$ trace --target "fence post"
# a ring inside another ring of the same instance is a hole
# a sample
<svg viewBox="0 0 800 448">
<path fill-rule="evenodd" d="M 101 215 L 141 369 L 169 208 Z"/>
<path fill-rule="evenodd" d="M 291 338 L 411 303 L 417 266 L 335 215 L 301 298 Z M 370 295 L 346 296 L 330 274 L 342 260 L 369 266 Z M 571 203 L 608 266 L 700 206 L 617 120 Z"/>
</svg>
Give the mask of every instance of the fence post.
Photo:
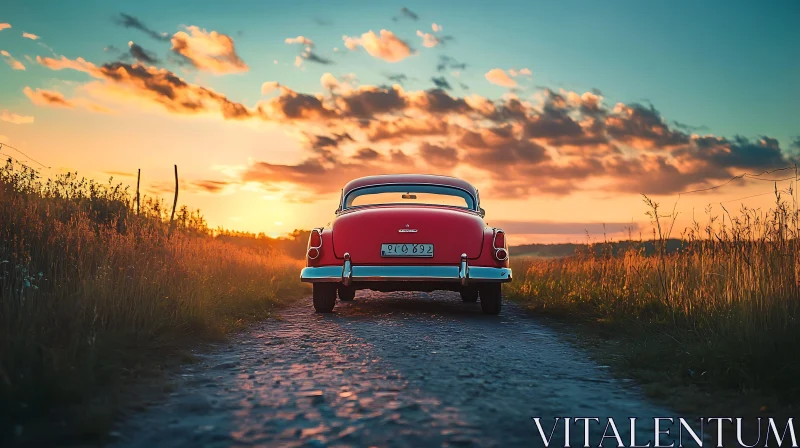
<svg viewBox="0 0 800 448">
<path fill-rule="evenodd" d="M 137 177 L 136 196 L 136 215 L 138 216 L 140 212 L 140 181 L 141 169 L 138 169 Z"/>
<path fill-rule="evenodd" d="M 179 188 L 178 177 L 178 172 L 177 165 L 174 165 L 175 187 L 175 191 L 173 204 L 169 228 L 168 235 L 171 235 L 174 225 L 174 218 L 178 197 Z"/>
</svg>

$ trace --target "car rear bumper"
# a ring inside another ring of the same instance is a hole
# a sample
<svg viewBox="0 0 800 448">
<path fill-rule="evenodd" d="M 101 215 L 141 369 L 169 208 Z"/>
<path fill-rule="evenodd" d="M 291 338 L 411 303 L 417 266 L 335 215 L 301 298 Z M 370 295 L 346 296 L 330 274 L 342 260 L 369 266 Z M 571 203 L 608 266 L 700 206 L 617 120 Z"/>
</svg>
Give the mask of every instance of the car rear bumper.
<svg viewBox="0 0 800 448">
<path fill-rule="evenodd" d="M 301 281 L 313 283 L 322 282 L 341 282 L 346 285 L 356 282 L 373 282 L 388 281 L 395 282 L 399 281 L 406 282 L 456 282 L 465 285 L 470 283 L 508 282 L 512 281 L 512 270 L 508 268 L 469 266 L 465 257 L 458 266 L 436 266 L 426 265 L 394 266 L 352 265 L 347 256 L 343 265 L 312 267 L 307 267 L 301 270 Z"/>
</svg>

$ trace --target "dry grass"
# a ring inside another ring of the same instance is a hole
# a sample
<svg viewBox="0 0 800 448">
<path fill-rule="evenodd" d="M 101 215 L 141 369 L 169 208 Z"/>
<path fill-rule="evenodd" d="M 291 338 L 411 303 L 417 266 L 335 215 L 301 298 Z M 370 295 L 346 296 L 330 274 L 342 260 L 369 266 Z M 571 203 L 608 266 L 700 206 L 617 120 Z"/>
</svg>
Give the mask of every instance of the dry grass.
<svg viewBox="0 0 800 448">
<path fill-rule="evenodd" d="M 508 288 L 509 295 L 539 312 L 549 313 L 574 322 L 592 324 L 583 327 L 614 342 L 625 341 L 616 350 L 617 364 L 645 381 L 698 386 L 702 390 L 731 391 L 761 399 L 772 397 L 790 404 L 800 398 L 800 328 L 797 321 L 800 304 L 800 255 L 798 251 L 797 216 L 793 206 L 776 194 L 776 206 L 767 213 L 743 208 L 736 217 L 725 211 L 723 219 L 711 218 L 702 227 L 698 223 L 683 232 L 681 249 L 675 253 L 666 253 L 665 244 L 669 236 L 670 217 L 659 216 L 658 205 L 645 198 L 654 226 L 655 255 L 649 256 L 635 247 L 615 256 L 593 248 L 566 258 L 546 260 L 518 259 L 514 267 L 517 278 Z"/>
<path fill-rule="evenodd" d="M 146 200 L 137 216 L 131 195 L 119 185 L 98 185 L 70 174 L 51 180 L 41 180 L 33 171 L 8 164 L 0 170 L 0 403 L 0 431 L 4 423 L 17 426 L 71 404 L 87 404 L 87 398 L 116 393 L 120 382 L 127 381 L 193 343 L 219 337 L 244 322 L 269 315 L 282 296 L 296 295 L 301 287 L 297 279 L 299 263 L 273 251 L 228 243 L 211 237 L 201 215 L 182 209 L 170 236 L 167 213 L 161 202 Z"/>
</svg>

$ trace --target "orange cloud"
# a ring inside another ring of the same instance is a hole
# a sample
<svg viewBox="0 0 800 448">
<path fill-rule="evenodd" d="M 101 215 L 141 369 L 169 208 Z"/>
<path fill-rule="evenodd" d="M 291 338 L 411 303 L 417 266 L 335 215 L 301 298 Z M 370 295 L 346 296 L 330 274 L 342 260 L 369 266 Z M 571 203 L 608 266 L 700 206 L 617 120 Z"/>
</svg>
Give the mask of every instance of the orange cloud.
<svg viewBox="0 0 800 448">
<path fill-rule="evenodd" d="M 268 81 L 270 82 L 265 82 L 262 84 L 261 91 L 262 95 L 265 95 L 277 89 L 282 85 L 276 81 Z"/>
<path fill-rule="evenodd" d="M 503 70 L 499 68 L 495 68 L 486 73 L 485 77 L 490 83 L 505 87 L 516 87 L 517 83 Z"/>
<path fill-rule="evenodd" d="M 516 70 L 518 69 L 510 69 L 507 73 L 512 77 L 516 77 L 522 75 L 531 76 L 532 72 L 527 68 Z"/>
<path fill-rule="evenodd" d="M 69 59 L 63 56 L 59 59 L 53 59 L 53 58 L 37 56 L 36 61 L 40 64 L 52 70 L 57 70 L 70 69 L 88 73 L 93 76 L 97 76 L 99 69 L 92 63 L 80 57 L 74 60 Z"/>
<path fill-rule="evenodd" d="M 172 44 L 172 51 L 182 56 L 199 70 L 206 71 L 216 74 L 247 72 L 249 68 L 236 52 L 233 39 L 227 35 L 213 31 L 209 32 L 196 26 L 187 26 L 186 31 L 180 31 L 174 34 L 171 40 Z"/>
<path fill-rule="evenodd" d="M 298 36 L 294 38 L 286 38 L 285 41 L 286 44 L 300 44 L 312 47 L 314 46 L 314 42 L 310 39 L 303 36 Z"/>
<path fill-rule="evenodd" d="M 263 89 L 280 93 L 251 107 L 232 100 L 208 88 L 187 82 L 168 70 L 118 62 L 97 66 L 82 59 L 37 58 L 40 64 L 55 70 L 68 68 L 84 72 L 96 79 L 84 88 L 94 92 L 157 105 L 177 114 L 215 114 L 225 119 L 266 121 L 286 124 L 285 129 L 298 135 L 308 154 L 300 163 L 283 165 L 264 161 L 250 164 L 226 183 L 211 180 L 195 186 L 207 192 L 223 191 L 228 184 L 280 188 L 306 193 L 331 191 L 350 178 L 371 173 L 391 172 L 418 167 L 443 174 L 465 170 L 486 176 L 490 193 L 508 197 L 539 193 L 561 195 L 585 188 L 617 192 L 672 193 L 731 177 L 732 169 L 769 169 L 799 162 L 796 156 L 782 150 L 776 140 L 766 137 L 754 142 L 742 138 L 692 137 L 665 121 L 654 107 L 621 103 L 611 108 L 604 105 L 600 94 L 545 90 L 536 106 L 510 94 L 496 100 L 479 96 L 457 97 L 441 89 L 407 91 L 398 85 L 390 87 L 356 85 L 352 76 L 336 78 L 328 72 L 321 77 L 322 93 L 300 93 L 274 82 L 264 83 Z M 27 90 L 26 94 L 35 102 L 72 108 L 81 99 L 67 99 L 56 92 Z"/>
<path fill-rule="evenodd" d="M 412 50 L 406 42 L 400 39 L 392 32 L 388 30 L 382 29 L 379 36 L 371 30 L 358 37 L 343 36 L 344 44 L 348 49 L 353 50 L 360 46 L 364 48 L 371 56 L 393 63 L 398 62 L 412 55 Z"/>
<path fill-rule="evenodd" d="M 41 89 L 34 90 L 27 86 L 23 89 L 23 93 L 36 105 L 46 107 L 67 108 L 72 109 L 77 108 L 81 108 L 97 112 L 106 113 L 110 112 L 107 108 L 84 98 L 67 99 L 64 95 L 59 92 Z"/>
<path fill-rule="evenodd" d="M 14 58 L 8 51 L 4 50 L 0 50 L 0 54 L 4 59 L 7 64 L 14 70 L 26 70 L 25 66 L 19 61 Z"/>
<path fill-rule="evenodd" d="M 431 48 L 435 46 L 441 42 L 437 37 L 429 33 L 425 33 L 418 29 L 416 34 L 422 39 L 422 45 L 427 48 Z"/>
<path fill-rule="evenodd" d="M 3 31 L 1 30 L 12 28 L 12 26 L 8 23 L 0 23 L 0 31 Z"/>
<path fill-rule="evenodd" d="M 37 35 L 32 33 L 24 32 L 22 34 L 23 38 L 25 38 L 33 40 L 37 40 L 41 37 Z"/>
<path fill-rule="evenodd" d="M 14 124 L 29 124 L 34 122 L 34 116 L 25 116 L 19 115 L 15 113 L 10 112 L 7 110 L 3 110 L 0 114 L 0 120 Z"/>
</svg>

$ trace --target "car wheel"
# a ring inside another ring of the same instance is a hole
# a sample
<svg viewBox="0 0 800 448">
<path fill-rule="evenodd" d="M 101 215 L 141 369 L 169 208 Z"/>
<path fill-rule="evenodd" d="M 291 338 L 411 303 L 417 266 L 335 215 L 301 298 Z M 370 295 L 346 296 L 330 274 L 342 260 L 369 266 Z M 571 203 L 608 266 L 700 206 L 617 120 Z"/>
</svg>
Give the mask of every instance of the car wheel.
<svg viewBox="0 0 800 448">
<path fill-rule="evenodd" d="M 478 301 L 479 291 L 477 287 L 465 287 L 460 290 L 460 295 L 463 302 L 468 303 L 474 303 Z"/>
<path fill-rule="evenodd" d="M 341 301 L 353 301 L 356 291 L 356 289 L 352 287 L 348 287 L 341 285 L 338 288 L 338 296 Z"/>
<path fill-rule="evenodd" d="M 502 305 L 501 283 L 489 283 L 480 287 L 479 291 L 481 308 L 484 314 L 496 315 L 500 313 Z"/>
<path fill-rule="evenodd" d="M 315 283 L 313 286 L 313 304 L 316 312 L 321 313 L 331 313 L 335 305 L 336 295 L 336 285 L 328 283 Z"/>
</svg>

